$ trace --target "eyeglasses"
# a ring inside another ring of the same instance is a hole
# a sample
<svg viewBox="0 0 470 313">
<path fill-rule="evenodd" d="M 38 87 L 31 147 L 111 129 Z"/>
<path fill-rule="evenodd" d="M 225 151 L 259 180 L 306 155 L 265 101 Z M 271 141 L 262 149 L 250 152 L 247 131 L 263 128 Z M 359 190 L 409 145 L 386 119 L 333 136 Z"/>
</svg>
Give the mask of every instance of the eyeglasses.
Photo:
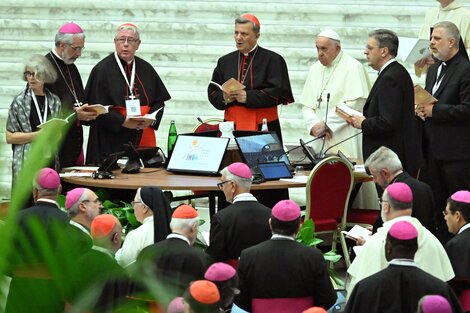
<svg viewBox="0 0 470 313">
<path fill-rule="evenodd" d="M 102 205 L 102 201 L 98 198 L 94 200 L 84 200 L 81 202 L 92 202 L 99 205 Z"/>
<path fill-rule="evenodd" d="M 379 205 L 383 205 L 384 203 L 388 203 L 388 201 L 378 198 L 380 199 L 378 199 Z"/>
<path fill-rule="evenodd" d="M 127 40 L 128 45 L 129 44 L 134 44 L 140 40 L 135 38 L 130 37 L 130 38 L 125 37 L 121 37 L 119 38 L 115 38 L 115 41 L 119 42 L 121 44 L 125 44 Z"/>
<path fill-rule="evenodd" d="M 84 50 L 86 48 L 84 47 L 74 46 L 70 44 L 66 44 L 76 52 L 80 52 Z"/>
<path fill-rule="evenodd" d="M 24 74 L 24 77 L 35 77 L 35 74 L 37 73 L 29 71 L 25 71 L 23 74 Z"/>
<path fill-rule="evenodd" d="M 137 204 L 144 204 L 140 201 L 131 201 L 131 205 L 133 206 Z"/>
<path fill-rule="evenodd" d="M 231 182 L 231 180 L 226 180 L 228 181 L 223 181 L 219 183 L 217 183 L 217 187 L 221 190 L 223 189 L 223 185 L 228 182 Z"/>
</svg>

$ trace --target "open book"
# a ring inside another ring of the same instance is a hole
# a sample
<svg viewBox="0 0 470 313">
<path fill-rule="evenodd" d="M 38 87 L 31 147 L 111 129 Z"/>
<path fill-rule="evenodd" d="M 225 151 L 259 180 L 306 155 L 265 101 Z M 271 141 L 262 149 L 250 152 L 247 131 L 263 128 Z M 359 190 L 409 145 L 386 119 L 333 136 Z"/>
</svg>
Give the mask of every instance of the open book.
<svg viewBox="0 0 470 313">
<path fill-rule="evenodd" d="M 159 111 L 160 111 L 165 107 L 162 107 L 160 108 L 154 112 L 150 114 L 147 114 L 143 116 L 134 116 L 136 115 L 130 116 L 126 116 L 130 119 L 143 120 L 148 121 L 152 121 L 156 120 L 156 115 L 157 115 Z"/>
<path fill-rule="evenodd" d="M 415 104 L 418 105 L 433 104 L 437 102 L 437 99 L 430 94 L 429 92 L 424 89 L 419 85 L 414 85 Z"/>
<path fill-rule="evenodd" d="M 104 106 L 100 104 L 93 104 L 95 105 L 90 105 L 83 107 L 83 110 L 86 111 L 93 112 L 97 113 L 97 115 L 105 114 L 109 112 L 109 107 L 110 109 L 111 105 L 106 105 Z"/>
<path fill-rule="evenodd" d="M 340 103 L 342 104 L 337 105 L 335 111 L 335 112 L 337 115 L 345 120 L 350 123 L 351 122 L 351 118 L 353 115 L 362 116 L 363 116 L 363 113 L 349 107 L 344 103 Z"/>
<path fill-rule="evenodd" d="M 58 118 L 53 118 L 37 126 L 37 128 L 41 129 L 45 127 L 49 127 L 51 125 L 62 126 L 67 124 L 68 122 L 69 124 L 69 119 L 75 115 L 76 113 L 77 112 L 73 112 L 64 119 Z"/>
<path fill-rule="evenodd" d="M 210 81 L 210 83 L 216 85 L 221 90 L 225 92 L 226 93 L 228 93 L 232 91 L 237 91 L 245 89 L 245 85 L 244 85 L 237 80 L 233 78 L 228 79 L 225 83 L 221 85 L 213 81 Z"/>
<path fill-rule="evenodd" d="M 429 46 L 430 42 L 426 39 L 411 38 L 405 37 L 399 37 L 399 46 L 398 53 L 404 63 L 409 63 L 413 64 L 417 61 L 421 59 L 430 55 Z"/>
<path fill-rule="evenodd" d="M 367 239 L 371 236 L 371 232 L 367 229 L 359 225 L 356 225 L 353 227 L 348 231 L 342 231 L 343 234 L 345 234 L 345 236 L 354 240 L 356 240 L 360 237 L 367 241 Z"/>
</svg>

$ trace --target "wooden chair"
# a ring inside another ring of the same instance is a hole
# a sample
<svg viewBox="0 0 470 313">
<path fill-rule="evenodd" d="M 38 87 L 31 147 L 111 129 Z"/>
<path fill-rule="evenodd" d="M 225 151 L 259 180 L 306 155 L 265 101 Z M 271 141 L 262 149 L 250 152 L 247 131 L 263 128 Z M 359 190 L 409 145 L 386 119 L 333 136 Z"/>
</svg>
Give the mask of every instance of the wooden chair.
<svg viewBox="0 0 470 313">
<path fill-rule="evenodd" d="M 347 266 L 351 265 L 344 235 L 341 231 L 345 230 L 348 204 L 349 199 L 353 185 L 354 179 L 352 168 L 343 160 L 336 156 L 331 156 L 321 161 L 314 167 L 309 176 L 306 188 L 306 212 L 305 219 L 313 219 L 315 226 L 315 233 L 332 233 L 332 249 L 336 249 L 336 244 L 339 236 L 345 260 Z"/>
</svg>

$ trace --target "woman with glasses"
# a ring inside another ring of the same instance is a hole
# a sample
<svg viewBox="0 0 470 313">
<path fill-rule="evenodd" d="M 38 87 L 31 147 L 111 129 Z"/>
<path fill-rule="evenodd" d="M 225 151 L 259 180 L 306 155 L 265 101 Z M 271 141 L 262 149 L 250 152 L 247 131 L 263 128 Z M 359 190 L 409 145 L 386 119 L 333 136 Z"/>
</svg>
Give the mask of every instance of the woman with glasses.
<svg viewBox="0 0 470 313">
<path fill-rule="evenodd" d="M 31 143 L 39 133 L 38 126 L 44 123 L 49 119 L 58 115 L 61 105 L 60 99 L 44 87 L 45 83 L 52 83 L 57 79 L 57 75 L 49 61 L 44 56 L 38 55 L 34 55 L 26 61 L 24 68 L 23 78 L 27 83 L 25 90 L 15 97 L 9 109 L 6 130 L 6 139 L 7 143 L 12 145 L 13 152 L 12 173 L 13 181 L 20 171 L 31 147 Z"/>
<path fill-rule="evenodd" d="M 123 245 L 116 257 L 119 263 L 124 267 L 128 266 L 135 261 L 138 255 L 142 249 L 154 243 L 164 240 L 171 231 L 169 226 L 172 212 L 170 205 L 163 192 L 160 188 L 147 186 L 138 189 L 132 203 L 134 210 L 135 217 L 142 225 L 136 229 L 129 232 L 126 237 Z"/>
</svg>

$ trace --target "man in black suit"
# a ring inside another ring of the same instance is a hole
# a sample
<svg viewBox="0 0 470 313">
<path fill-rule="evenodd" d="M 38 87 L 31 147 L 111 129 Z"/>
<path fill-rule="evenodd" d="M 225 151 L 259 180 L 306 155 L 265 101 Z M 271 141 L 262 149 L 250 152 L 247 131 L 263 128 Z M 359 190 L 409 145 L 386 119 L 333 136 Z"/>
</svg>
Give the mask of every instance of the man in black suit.
<svg viewBox="0 0 470 313">
<path fill-rule="evenodd" d="M 387 235 L 385 245 L 385 256 L 389 263 L 388 267 L 358 282 L 350 295 L 344 313 L 385 313 L 389 312 L 412 313 L 416 312 L 419 300 L 426 295 L 440 295 L 447 299 L 456 313 L 462 311 L 457 298 L 448 284 L 432 275 L 418 268 L 414 262 L 414 257 L 418 249 L 418 232 L 411 222 L 401 220 L 392 225 Z"/>
<path fill-rule="evenodd" d="M 381 146 L 385 146 L 397 153 L 405 171 L 413 175 L 417 173 L 422 161 L 421 146 L 421 134 L 418 122 L 414 113 L 414 94 L 413 83 L 409 74 L 405 68 L 395 60 L 398 49 L 398 38 L 395 33 L 389 30 L 381 29 L 370 32 L 365 52 L 369 66 L 378 71 L 378 76 L 371 90 L 368 98 L 364 106 L 364 116 L 353 116 L 351 123 L 354 128 L 362 129 L 363 135 L 363 158 L 366 159 Z"/>
<path fill-rule="evenodd" d="M 64 256 L 64 252 L 57 243 L 63 237 L 69 222 L 67 214 L 61 210 L 56 200 L 62 189 L 60 178 L 57 172 L 50 168 L 43 168 L 37 175 L 33 192 L 35 205 L 18 213 L 18 229 L 15 235 L 15 249 L 10 257 L 11 275 L 12 279 L 6 305 L 5 312 L 62 312 L 64 308 L 63 290 L 59 288 L 63 274 L 60 264 Z"/>
<path fill-rule="evenodd" d="M 412 211 L 411 215 L 419 220 L 421 224 L 429 230 L 432 230 L 434 226 L 433 219 L 434 200 L 431 188 L 425 183 L 414 178 L 404 171 L 400 160 L 395 152 L 386 147 L 382 146 L 370 155 L 365 162 L 365 166 L 369 171 L 373 177 L 375 183 L 385 190 L 386 187 L 391 184 L 397 182 L 402 182 L 409 186 L 412 191 L 413 196 Z M 379 227 L 384 222 L 380 220 Z"/>
<path fill-rule="evenodd" d="M 170 226 L 172 233 L 164 240 L 146 247 L 139 255 L 137 259 L 137 266 L 140 266 L 144 275 L 153 272 L 164 285 L 168 287 L 169 301 L 175 297 L 182 295 L 185 290 L 191 281 L 204 278 L 204 273 L 211 264 L 209 256 L 200 249 L 193 246 L 197 236 L 199 224 L 199 219 L 197 211 L 189 205 L 181 205 L 173 212 Z"/>
<path fill-rule="evenodd" d="M 470 289 L 470 205 L 470 191 L 459 191 L 455 193 L 448 199 L 446 208 L 444 212 L 444 218 L 448 227 L 448 231 L 456 235 L 446 243 L 445 248 L 453 267 L 456 277 L 449 282 L 458 296 L 464 290 Z"/>
<path fill-rule="evenodd" d="M 456 191 L 463 190 L 470 190 L 470 147 L 469 143 L 470 137 L 470 62 L 459 54 L 459 46 L 460 32 L 452 22 L 440 22 L 434 25 L 430 44 L 433 56 L 439 60 L 430 67 L 426 79 L 426 90 L 436 98 L 438 102 L 416 106 L 416 113 L 423 118 L 425 131 L 424 142 L 426 161 L 423 173 L 423 180 L 427 182 L 433 190 L 436 202 L 435 217 L 437 222 L 440 222 L 440 237 L 445 236 L 447 229 L 439 213 L 445 206 L 447 198 Z"/>
<path fill-rule="evenodd" d="M 291 300 L 288 311 L 286 307 L 278 307 L 278 313 L 284 308 L 284 312 L 302 312 L 313 305 L 323 307 L 328 310 L 336 301 L 336 294 L 330 281 L 326 264 L 322 254 L 318 249 L 302 245 L 295 240 L 296 235 L 300 229 L 300 208 L 296 203 L 290 200 L 282 200 L 273 207 L 269 222 L 273 235 L 271 239 L 242 251 L 238 271 L 240 282 L 240 293 L 235 299 L 234 304 L 246 311 L 252 312 L 252 301 L 268 301 L 275 298 L 278 306 Z M 294 309 L 292 305 L 298 305 Z M 261 312 L 259 307 L 256 311 Z"/>
<path fill-rule="evenodd" d="M 227 262 L 233 265 L 237 264 L 241 251 L 247 248 L 269 239 L 271 236 L 271 230 L 269 226 L 268 221 L 271 215 L 271 210 L 267 207 L 259 203 L 255 197 L 250 192 L 253 177 L 250 168 L 245 164 L 240 162 L 236 162 L 221 170 L 221 182 L 217 185 L 223 191 L 228 202 L 233 203 L 220 211 L 211 218 L 210 239 L 210 245 L 206 252 L 217 262 Z"/>
</svg>

